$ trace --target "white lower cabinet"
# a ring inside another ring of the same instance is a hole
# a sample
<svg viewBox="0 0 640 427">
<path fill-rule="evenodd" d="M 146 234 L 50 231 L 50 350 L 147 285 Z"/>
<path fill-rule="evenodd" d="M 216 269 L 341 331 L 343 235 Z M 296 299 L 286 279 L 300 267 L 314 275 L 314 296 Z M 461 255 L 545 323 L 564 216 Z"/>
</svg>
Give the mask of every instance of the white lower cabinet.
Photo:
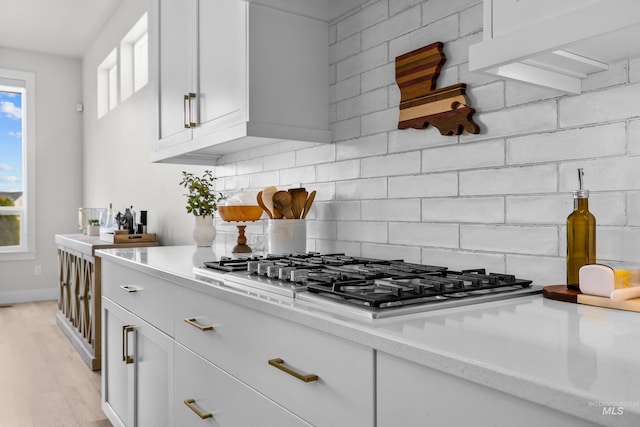
<svg viewBox="0 0 640 427">
<path fill-rule="evenodd" d="M 103 297 L 102 306 L 103 338 L 102 379 L 102 408 L 114 426 L 160 427 L 173 425 L 171 400 L 173 387 L 173 339 L 156 328 L 107 298 Z"/>
<path fill-rule="evenodd" d="M 566 427 L 588 427 L 597 425 L 589 422 L 484 386 L 381 352 L 377 352 L 377 427 L 394 427 L 457 426 L 475 425 L 499 427 L 536 427 L 543 426 Z"/>
<path fill-rule="evenodd" d="M 194 426 L 244 427 L 253 426 L 294 427 L 309 427 L 310 425 L 299 418 L 214 365 L 179 344 L 175 342 L 174 401 L 174 425 L 179 426 Z"/>
</svg>

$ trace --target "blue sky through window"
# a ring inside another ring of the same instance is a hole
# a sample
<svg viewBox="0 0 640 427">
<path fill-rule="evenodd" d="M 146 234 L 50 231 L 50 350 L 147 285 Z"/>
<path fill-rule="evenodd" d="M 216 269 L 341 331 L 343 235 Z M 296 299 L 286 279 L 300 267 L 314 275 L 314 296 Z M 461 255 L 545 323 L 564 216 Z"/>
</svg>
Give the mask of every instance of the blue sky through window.
<svg viewBox="0 0 640 427">
<path fill-rule="evenodd" d="M 14 92 L 9 87 L 0 87 L 0 192 L 23 192 L 22 171 L 23 160 L 22 137 L 22 95 L 19 88 Z"/>
</svg>

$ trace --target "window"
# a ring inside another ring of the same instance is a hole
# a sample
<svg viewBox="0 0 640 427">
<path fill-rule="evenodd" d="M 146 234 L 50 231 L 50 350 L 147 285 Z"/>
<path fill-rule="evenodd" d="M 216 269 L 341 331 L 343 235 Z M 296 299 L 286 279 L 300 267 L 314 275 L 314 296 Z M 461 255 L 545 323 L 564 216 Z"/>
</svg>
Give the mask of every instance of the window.
<svg viewBox="0 0 640 427">
<path fill-rule="evenodd" d="M 98 102 L 97 109 L 98 118 L 102 117 L 117 106 L 118 102 L 118 77 L 117 54 L 117 49 L 114 48 L 98 67 L 97 72 L 97 98 Z"/>
<path fill-rule="evenodd" d="M 35 192 L 33 186 L 35 182 L 35 145 L 34 82 L 35 78 L 33 73 L 0 69 L 0 260 L 35 259 Z"/>
<path fill-rule="evenodd" d="M 120 55 L 121 85 L 120 91 L 121 101 L 123 101 L 146 85 L 148 82 L 148 58 L 147 13 L 145 13 L 136 23 L 125 36 L 122 40 L 120 46 Z"/>
</svg>

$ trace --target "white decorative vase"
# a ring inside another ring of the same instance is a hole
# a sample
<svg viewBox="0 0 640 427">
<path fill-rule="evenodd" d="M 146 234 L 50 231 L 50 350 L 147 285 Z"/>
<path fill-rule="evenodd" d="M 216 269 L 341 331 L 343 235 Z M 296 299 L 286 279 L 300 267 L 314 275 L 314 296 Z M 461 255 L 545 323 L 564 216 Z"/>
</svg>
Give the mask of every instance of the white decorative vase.
<svg viewBox="0 0 640 427">
<path fill-rule="evenodd" d="M 201 247 L 211 247 L 214 240 L 216 236 L 216 229 L 213 223 L 213 215 L 207 215 L 205 216 L 195 216 L 195 224 L 193 230 L 193 238 L 196 242 L 196 246 Z"/>
</svg>

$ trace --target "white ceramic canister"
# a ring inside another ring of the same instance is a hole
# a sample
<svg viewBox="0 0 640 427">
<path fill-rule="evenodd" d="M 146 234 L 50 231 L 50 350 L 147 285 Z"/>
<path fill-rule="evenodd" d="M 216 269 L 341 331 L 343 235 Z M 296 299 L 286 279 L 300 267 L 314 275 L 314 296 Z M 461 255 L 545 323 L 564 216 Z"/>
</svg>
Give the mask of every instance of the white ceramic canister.
<svg viewBox="0 0 640 427">
<path fill-rule="evenodd" d="M 267 250 L 269 254 L 283 254 L 306 253 L 306 220 L 302 219 L 269 219 L 267 230 Z"/>
</svg>

